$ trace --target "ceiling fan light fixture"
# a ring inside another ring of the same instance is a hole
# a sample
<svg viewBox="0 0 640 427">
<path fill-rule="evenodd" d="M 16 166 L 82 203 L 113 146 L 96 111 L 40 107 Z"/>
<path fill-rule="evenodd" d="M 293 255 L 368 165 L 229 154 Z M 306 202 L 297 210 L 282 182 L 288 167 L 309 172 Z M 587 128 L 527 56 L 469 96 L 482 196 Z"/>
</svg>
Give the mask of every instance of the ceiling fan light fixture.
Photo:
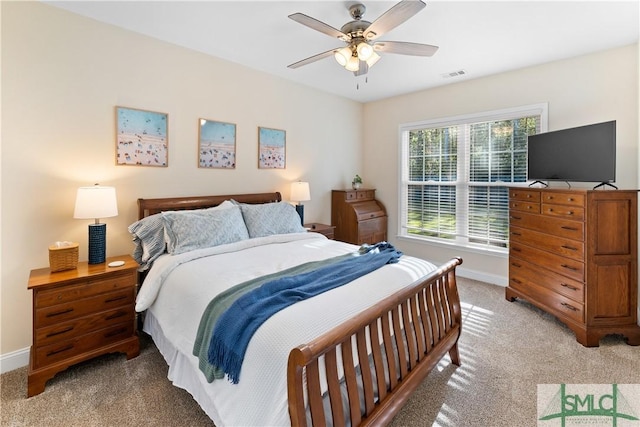
<svg viewBox="0 0 640 427">
<path fill-rule="evenodd" d="M 371 56 L 374 52 L 374 50 L 372 46 L 365 42 L 360 42 L 357 46 L 356 50 L 359 58 L 364 61 L 367 61 Z"/>
<path fill-rule="evenodd" d="M 337 62 L 342 66 L 346 66 L 349 60 L 352 56 L 352 52 L 350 48 L 349 47 L 345 47 L 340 49 L 335 52 L 334 56 Z"/>
<path fill-rule="evenodd" d="M 360 61 L 357 56 L 351 56 L 351 57 L 345 66 L 345 67 L 348 71 L 352 71 L 355 72 L 359 70 L 359 63 Z"/>
<path fill-rule="evenodd" d="M 372 53 L 369 58 L 365 61 L 369 67 L 370 67 L 377 63 L 378 61 L 381 57 L 376 52 L 372 51 Z"/>
</svg>

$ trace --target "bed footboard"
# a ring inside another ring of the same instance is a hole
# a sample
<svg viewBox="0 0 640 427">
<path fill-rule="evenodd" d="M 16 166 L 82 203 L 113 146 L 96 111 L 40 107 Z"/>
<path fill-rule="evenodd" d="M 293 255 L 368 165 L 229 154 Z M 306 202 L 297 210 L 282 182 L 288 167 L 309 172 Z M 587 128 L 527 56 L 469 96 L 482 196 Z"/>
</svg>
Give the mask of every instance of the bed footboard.
<svg viewBox="0 0 640 427">
<path fill-rule="evenodd" d="M 288 394 L 289 410 L 292 426 L 306 426 L 309 418 L 313 426 L 343 426 L 350 420 L 351 426 L 386 425 L 401 408 L 410 395 L 444 355 L 448 352 L 453 363 L 460 365 L 457 345 L 461 330 L 461 309 L 456 283 L 455 268 L 462 263 L 462 258 L 455 258 L 405 289 L 394 294 L 311 342 L 293 349 L 290 353 L 288 363 Z M 346 391 L 344 399 L 341 389 Z"/>
</svg>

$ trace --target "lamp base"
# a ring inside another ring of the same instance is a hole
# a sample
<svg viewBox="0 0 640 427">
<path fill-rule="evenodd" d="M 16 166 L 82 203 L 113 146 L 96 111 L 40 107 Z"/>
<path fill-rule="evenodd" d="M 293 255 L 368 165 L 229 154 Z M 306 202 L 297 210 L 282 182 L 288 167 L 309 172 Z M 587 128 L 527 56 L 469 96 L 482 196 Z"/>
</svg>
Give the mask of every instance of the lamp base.
<svg viewBox="0 0 640 427">
<path fill-rule="evenodd" d="M 296 210 L 301 220 L 301 224 L 304 224 L 304 205 L 298 204 L 299 205 L 295 205 Z"/>
<path fill-rule="evenodd" d="M 99 223 L 97 224 L 90 224 L 88 231 L 89 240 L 88 253 L 88 264 L 98 264 L 106 262 L 106 224 Z"/>
</svg>

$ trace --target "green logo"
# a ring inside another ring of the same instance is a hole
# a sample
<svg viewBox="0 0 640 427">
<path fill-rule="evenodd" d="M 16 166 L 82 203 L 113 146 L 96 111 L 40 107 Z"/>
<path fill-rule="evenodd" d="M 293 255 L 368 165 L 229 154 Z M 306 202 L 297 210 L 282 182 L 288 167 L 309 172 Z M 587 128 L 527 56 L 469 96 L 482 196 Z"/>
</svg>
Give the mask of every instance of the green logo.
<svg viewBox="0 0 640 427">
<path fill-rule="evenodd" d="M 603 386 L 591 385 L 572 385 L 572 393 L 567 392 L 567 384 L 560 384 L 558 390 L 548 402 L 539 420 L 546 421 L 558 419 L 562 427 L 566 426 L 568 421 L 572 424 L 604 425 L 617 427 L 620 420 L 632 421 L 632 425 L 640 425 L 640 420 L 629 402 L 638 402 L 638 396 L 625 396 L 619 389 L 617 384 L 612 384 L 611 389 L 603 390 Z M 538 406 L 540 402 L 541 385 L 538 385 Z M 543 426 L 547 423 L 538 423 Z M 558 385 L 548 385 L 553 387 Z"/>
</svg>

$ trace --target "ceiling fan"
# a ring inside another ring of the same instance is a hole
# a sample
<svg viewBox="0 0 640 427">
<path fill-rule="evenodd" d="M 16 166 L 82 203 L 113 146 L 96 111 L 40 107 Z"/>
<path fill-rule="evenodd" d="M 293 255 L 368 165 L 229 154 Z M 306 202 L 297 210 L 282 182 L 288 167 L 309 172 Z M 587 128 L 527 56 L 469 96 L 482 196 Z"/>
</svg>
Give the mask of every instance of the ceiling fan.
<svg viewBox="0 0 640 427">
<path fill-rule="evenodd" d="M 379 17 L 372 23 L 362 19 L 366 9 L 364 5 L 359 3 L 352 4 L 348 9 L 353 20 L 342 26 L 340 30 L 307 15 L 300 13 L 294 13 L 288 17 L 301 24 L 345 42 L 346 46 L 332 49 L 312 56 L 289 65 L 288 68 L 295 69 L 333 55 L 337 62 L 356 76 L 364 75 L 380 58 L 377 52 L 430 57 L 436 53 L 438 46 L 410 42 L 388 41 L 375 41 L 381 36 L 404 22 L 416 14 L 427 5 L 421 0 L 403 0 L 392 7 Z"/>
</svg>

